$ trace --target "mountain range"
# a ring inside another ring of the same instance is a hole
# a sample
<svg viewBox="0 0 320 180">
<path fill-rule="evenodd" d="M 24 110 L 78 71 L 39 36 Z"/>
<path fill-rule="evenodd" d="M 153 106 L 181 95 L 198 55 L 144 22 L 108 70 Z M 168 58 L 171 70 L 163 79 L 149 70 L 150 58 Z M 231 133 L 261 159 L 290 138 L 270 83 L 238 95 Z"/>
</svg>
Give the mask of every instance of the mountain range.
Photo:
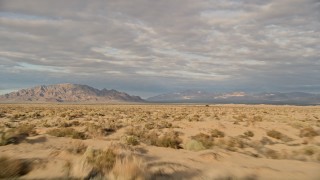
<svg viewBox="0 0 320 180">
<path fill-rule="evenodd" d="M 97 103 L 120 102 L 139 102 L 162 103 L 217 103 L 226 104 L 230 103 L 241 104 L 284 104 L 307 105 L 320 105 L 320 94 L 315 94 L 303 92 L 291 92 L 287 93 L 281 92 L 271 92 L 253 93 L 241 92 L 219 93 L 210 92 L 195 90 L 189 90 L 178 92 L 157 95 L 157 96 L 150 97 L 145 100 L 138 96 L 134 96 L 113 89 L 109 90 L 104 88 L 100 90 L 86 85 L 64 83 L 66 84 L 42 85 L 31 88 L 18 90 L 18 91 L 2 95 L 0 95 L 0 102 L 8 103 L 13 102 L 62 102 Z"/>
<path fill-rule="evenodd" d="M 225 104 L 223 103 L 250 104 L 285 104 L 308 105 L 315 105 L 320 104 L 320 94 L 316 94 L 301 92 L 291 92 L 287 93 L 281 92 L 273 92 L 251 93 L 242 92 L 220 93 L 214 93 L 202 91 L 188 90 L 186 91 L 163 94 L 148 98 L 147 101 L 151 102 L 168 103 L 220 103 Z"/>
<path fill-rule="evenodd" d="M 0 102 L 103 102 L 143 102 L 145 101 L 138 96 L 131 96 L 126 93 L 115 90 L 110 90 L 104 89 L 100 90 L 86 85 L 73 84 L 65 83 L 67 84 L 44 85 L 38 86 L 31 88 L 27 89 L 23 89 L 16 92 L 13 92 L 0 96 Z"/>
</svg>

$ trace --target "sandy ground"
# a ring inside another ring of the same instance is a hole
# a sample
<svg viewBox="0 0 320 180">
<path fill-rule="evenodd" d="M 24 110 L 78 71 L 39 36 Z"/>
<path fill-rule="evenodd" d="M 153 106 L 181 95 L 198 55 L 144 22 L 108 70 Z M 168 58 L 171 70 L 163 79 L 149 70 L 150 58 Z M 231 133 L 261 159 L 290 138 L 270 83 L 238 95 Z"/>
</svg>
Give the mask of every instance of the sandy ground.
<svg viewBox="0 0 320 180">
<path fill-rule="evenodd" d="M 0 109 L 0 158 L 7 158 L 7 164 L 16 160 L 27 165 L 23 166 L 11 166 L 0 162 L 0 178 L 39 179 L 188 179 L 314 179 L 320 179 L 320 106 L 308 106 L 302 107 L 294 106 L 248 105 L 211 105 L 207 107 L 203 105 L 72 105 L 50 104 L 1 104 Z"/>
</svg>

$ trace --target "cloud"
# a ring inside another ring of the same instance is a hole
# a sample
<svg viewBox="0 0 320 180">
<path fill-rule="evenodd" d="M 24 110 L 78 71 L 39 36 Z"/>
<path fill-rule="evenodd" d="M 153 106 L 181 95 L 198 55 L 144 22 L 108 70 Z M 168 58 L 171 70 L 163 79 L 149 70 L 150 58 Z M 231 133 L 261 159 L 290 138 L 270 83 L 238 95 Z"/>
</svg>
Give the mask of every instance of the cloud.
<svg viewBox="0 0 320 180">
<path fill-rule="evenodd" d="M 273 90 L 305 90 L 319 91 L 320 63 L 320 2 L 316 0 L 268 0 L 264 1 L 242 0 L 204 0 L 150 1 L 146 0 L 114 1 L 95 0 L 91 1 L 75 0 L 66 1 L 26 0 L 1 0 L 0 5 L 0 66 L 2 89 L 10 89 L 39 84 L 49 84 L 67 81 L 88 84 L 98 87 L 116 88 L 141 95 L 152 94 L 180 89 L 200 88 L 210 90 L 230 90 L 242 89 L 250 91 Z"/>
</svg>

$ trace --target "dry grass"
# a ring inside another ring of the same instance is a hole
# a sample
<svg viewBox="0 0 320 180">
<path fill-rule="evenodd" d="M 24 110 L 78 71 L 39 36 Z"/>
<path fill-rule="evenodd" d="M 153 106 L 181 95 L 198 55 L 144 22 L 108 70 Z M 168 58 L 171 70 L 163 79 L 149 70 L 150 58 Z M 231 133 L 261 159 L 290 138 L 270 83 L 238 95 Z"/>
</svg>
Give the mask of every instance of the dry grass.
<svg viewBox="0 0 320 180">
<path fill-rule="evenodd" d="M 17 178 L 20 176 L 27 174 L 31 169 L 30 164 L 23 160 L 15 159 L 10 159 L 7 157 L 2 156 L 1 158 L 0 156 L 0 178 L 2 179 Z"/>
<path fill-rule="evenodd" d="M 150 176 L 147 168 L 145 163 L 142 159 L 132 155 L 129 155 L 121 158 L 117 158 L 113 168 L 110 173 L 108 177 L 112 180 L 145 180 L 150 178 Z"/>
<path fill-rule="evenodd" d="M 87 149 L 87 145 L 86 145 L 82 142 L 79 140 L 75 140 L 77 141 L 73 141 L 70 148 L 68 148 L 68 150 L 70 153 L 77 154 L 81 154 L 85 153 L 85 152 Z"/>
<path fill-rule="evenodd" d="M 84 133 L 76 131 L 75 129 L 71 128 L 54 128 L 56 129 L 52 129 L 48 131 L 47 130 L 47 134 L 58 137 L 69 137 L 75 139 L 86 139 L 86 135 Z"/>
<path fill-rule="evenodd" d="M 115 163 L 116 159 L 116 155 L 114 151 L 112 149 L 102 150 L 87 149 L 87 150 L 85 153 L 87 163 L 91 165 L 93 168 L 93 170 L 102 174 L 105 174 L 110 171 L 113 167 Z"/>
<path fill-rule="evenodd" d="M 288 142 L 293 140 L 293 139 L 278 131 L 274 130 L 269 130 L 271 131 L 267 131 L 267 135 L 270 137 L 280 140 L 285 141 L 283 142 Z"/>
<path fill-rule="evenodd" d="M 0 146 L 3 145 L 14 144 L 18 144 L 26 139 L 26 137 L 31 136 L 37 135 L 37 134 L 34 128 L 36 127 L 34 125 L 22 124 L 21 125 L 17 127 L 7 128 L 9 129 L 4 128 L 0 129 Z"/>
<path fill-rule="evenodd" d="M 197 141 L 197 142 L 201 143 L 204 148 L 208 149 L 212 147 L 214 143 L 214 136 L 211 135 L 210 137 L 209 135 L 202 133 L 200 133 L 196 135 L 191 137 L 192 139 Z"/>
<path fill-rule="evenodd" d="M 306 127 L 308 128 L 304 128 L 300 130 L 300 132 L 299 136 L 302 137 L 314 137 L 319 135 L 319 134 L 315 129 L 311 127 Z"/>
</svg>

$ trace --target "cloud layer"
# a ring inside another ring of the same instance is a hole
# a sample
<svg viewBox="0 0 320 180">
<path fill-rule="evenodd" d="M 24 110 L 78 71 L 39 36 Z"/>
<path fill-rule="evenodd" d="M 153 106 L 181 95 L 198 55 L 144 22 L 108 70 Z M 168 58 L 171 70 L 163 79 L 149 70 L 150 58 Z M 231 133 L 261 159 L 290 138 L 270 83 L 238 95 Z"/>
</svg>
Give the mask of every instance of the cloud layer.
<svg viewBox="0 0 320 180">
<path fill-rule="evenodd" d="M 264 1 L 246 0 L 175 0 L 151 1 L 147 0 L 115 1 L 95 0 L 91 1 L 73 0 L 64 1 L 60 0 L 51 1 L 41 0 L 0 0 L 0 91 L 40 84 L 50 84 L 64 82 L 81 83 L 100 88 L 113 88 L 144 96 L 183 89 L 206 89 L 210 91 L 231 91 L 235 90 L 258 91 L 320 91 L 320 0 L 268 0 Z"/>
</svg>

